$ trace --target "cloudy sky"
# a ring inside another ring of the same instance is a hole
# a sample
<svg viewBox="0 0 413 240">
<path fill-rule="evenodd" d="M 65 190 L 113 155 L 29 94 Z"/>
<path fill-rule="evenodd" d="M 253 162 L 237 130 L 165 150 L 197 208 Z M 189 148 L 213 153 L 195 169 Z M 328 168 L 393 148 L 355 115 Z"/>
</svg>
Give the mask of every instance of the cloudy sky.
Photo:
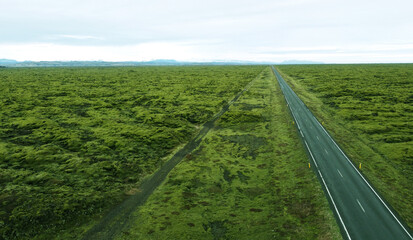
<svg viewBox="0 0 413 240">
<path fill-rule="evenodd" d="M 332 63 L 399 62 L 413 62 L 413 0 L 235 0 L 64 0 L 0 0 L 0 58 L 22 60 L 94 60 L 117 61 L 143 61 L 157 59 L 173 59 L 187 61 L 241 60 L 258 61 L 311 60 Z"/>
</svg>

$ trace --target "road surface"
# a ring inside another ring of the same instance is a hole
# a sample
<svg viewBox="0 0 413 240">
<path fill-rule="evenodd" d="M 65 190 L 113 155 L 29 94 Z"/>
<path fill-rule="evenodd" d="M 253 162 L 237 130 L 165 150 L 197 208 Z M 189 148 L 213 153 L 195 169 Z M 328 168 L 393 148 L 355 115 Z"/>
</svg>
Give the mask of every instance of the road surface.
<svg viewBox="0 0 413 240">
<path fill-rule="evenodd" d="M 348 239 L 378 240 L 380 239 L 387 240 L 396 239 L 400 240 L 407 239 L 413 240 L 410 230 L 397 218 L 395 214 L 366 180 L 352 163 L 310 111 L 287 84 L 273 66 L 272 68 L 277 78 L 288 105 L 292 114 L 299 133 L 310 156 L 311 160 L 311 165 L 314 169 L 326 194 L 342 232 L 343 238 Z"/>
</svg>

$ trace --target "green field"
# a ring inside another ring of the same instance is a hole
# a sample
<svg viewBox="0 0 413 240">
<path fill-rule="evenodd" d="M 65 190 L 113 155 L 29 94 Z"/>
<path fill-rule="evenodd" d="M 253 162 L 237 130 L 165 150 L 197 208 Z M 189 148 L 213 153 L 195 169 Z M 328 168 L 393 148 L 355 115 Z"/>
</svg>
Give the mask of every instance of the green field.
<svg viewBox="0 0 413 240">
<path fill-rule="evenodd" d="M 261 66 L 224 66 L 220 67 L 131 67 L 109 68 L 29 68 L 25 69 L 7 68 L 0 69 L 0 238 L 11 239 L 49 239 L 57 233 L 82 232 L 91 220 L 98 219 L 110 208 L 135 192 L 143 178 L 154 172 L 165 160 L 165 156 L 192 137 L 201 124 L 209 119 L 265 68 Z"/>
<path fill-rule="evenodd" d="M 0 203 L 0 239 L 78 239 L 115 206 L 139 191 L 140 184 L 195 135 L 205 123 L 253 80 L 253 84 L 219 121 L 197 149 L 172 171 L 167 180 L 154 194 L 145 205 L 135 211 L 136 216 L 117 238 L 132 238 L 138 234 L 144 234 L 141 239 L 160 237 L 218 239 L 222 237 L 239 239 L 243 237 L 309 238 L 340 239 L 339 231 L 324 195 L 312 171 L 307 166 L 308 160 L 299 141 L 277 84 L 270 68 L 261 66 L 220 66 L 216 67 L 132 67 L 110 68 L 36 68 L 18 69 L 6 68 L 0 70 Z"/>
<path fill-rule="evenodd" d="M 308 160 L 285 104 L 284 99 L 273 74 L 268 66 L 253 83 L 251 87 L 221 118 L 195 151 L 187 156 L 169 175 L 164 184 L 159 187 L 143 206 L 134 213 L 134 221 L 115 239 L 341 239 L 338 227 L 316 176 L 308 166 Z"/>
<path fill-rule="evenodd" d="M 296 92 L 321 121 L 337 140 L 357 166 L 362 165 L 361 170 L 385 198 L 398 212 L 412 229 L 413 227 L 413 122 L 413 64 L 379 64 L 375 65 L 324 65 L 278 66 L 279 71 Z"/>
<path fill-rule="evenodd" d="M 207 122 L 252 81 L 251 86 L 215 124 L 196 149 L 171 171 L 166 180 L 149 198 L 146 203 L 134 211 L 131 219 L 115 239 L 341 239 L 339 229 L 315 174 L 308 166 L 309 159 L 305 152 L 274 76 L 268 66 L 183 66 L 170 67 L 1 68 L 0 76 L 0 239 L 79 239 L 115 206 L 139 192 L 141 183 L 146 180 L 199 132 L 203 124 Z M 361 171 L 409 224 L 413 228 L 413 148 L 413 72 L 411 64 L 385 65 L 332 65 L 282 66 L 278 68 L 287 81 L 332 134 L 356 164 L 362 163 Z"/>
</svg>

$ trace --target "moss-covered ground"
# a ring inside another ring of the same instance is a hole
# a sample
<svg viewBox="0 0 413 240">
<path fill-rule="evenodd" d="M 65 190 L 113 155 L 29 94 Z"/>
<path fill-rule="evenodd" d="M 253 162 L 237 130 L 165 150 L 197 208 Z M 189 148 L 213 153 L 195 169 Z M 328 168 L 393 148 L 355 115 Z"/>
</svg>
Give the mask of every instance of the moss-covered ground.
<svg viewBox="0 0 413 240">
<path fill-rule="evenodd" d="M 207 121 L 263 70 L 264 66 L 176 66 L 170 67 L 97 67 L 69 68 L 0 68 L 0 239 L 61 239 L 66 237 L 75 239 L 96 220 L 100 220 L 109 210 L 129 196 L 135 194 L 142 180 L 159 168 L 172 151 L 192 138 L 200 126 Z"/>
<path fill-rule="evenodd" d="M 308 166 L 308 158 L 303 148 L 289 114 L 282 95 L 271 69 L 267 67 L 254 82 L 251 87 L 220 119 L 194 152 L 186 156 L 184 160 L 171 171 L 167 179 L 152 195 L 145 204 L 133 213 L 133 220 L 116 239 L 341 239 L 338 227 L 316 176 Z"/>
</svg>

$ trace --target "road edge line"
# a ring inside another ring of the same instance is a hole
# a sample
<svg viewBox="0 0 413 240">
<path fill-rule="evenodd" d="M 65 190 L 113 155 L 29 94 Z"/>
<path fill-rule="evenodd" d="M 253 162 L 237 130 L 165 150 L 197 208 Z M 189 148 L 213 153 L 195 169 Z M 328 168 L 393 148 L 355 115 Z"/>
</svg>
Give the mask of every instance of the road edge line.
<svg viewBox="0 0 413 240">
<path fill-rule="evenodd" d="M 313 115 L 316 121 L 320 126 L 326 134 L 333 142 L 335 145 L 340 151 L 349 163 L 356 171 L 359 175 L 365 182 L 369 187 L 382 203 L 391 214 L 393 217 L 406 233 L 409 237 L 413 240 L 413 238 L 405 227 L 399 220 L 387 205 L 378 194 L 374 189 L 364 177 L 358 170 L 347 156 L 338 145 L 335 141 L 326 130 L 323 125 L 319 122 L 317 118 Z M 273 72 L 275 73 L 275 69 L 272 65 Z M 295 93 L 293 90 L 292 92 L 301 100 Z M 275 74 L 277 78 L 278 79 L 277 75 Z"/>
<path fill-rule="evenodd" d="M 351 240 L 351 238 L 338 210 L 334 201 L 327 186 L 321 173 L 313 156 L 305 139 L 303 139 L 303 143 L 304 142 L 311 157 L 317 168 L 317 170 L 327 192 L 331 201 L 332 202 L 336 213 L 347 236 L 349 240 Z M 291 113 L 295 121 L 296 123 L 297 121 L 289 103 L 285 96 L 283 89 L 278 76 L 277 75 L 276 68 L 275 70 L 274 66 L 271 66 L 273 73 L 275 76 L 277 81 L 280 86 L 282 92 L 287 103 Z M 297 127 L 299 131 L 300 129 L 298 123 L 297 122 Z M 293 90 L 292 92 L 295 94 L 295 93 Z M 297 96 L 296 94 L 297 98 L 300 98 Z"/>
<path fill-rule="evenodd" d="M 351 240 L 351 238 L 345 225 L 338 210 L 334 201 L 327 186 L 321 173 L 319 169 L 318 172 L 326 189 L 329 196 L 332 202 L 336 212 L 343 226 L 349 240 Z"/>
</svg>

